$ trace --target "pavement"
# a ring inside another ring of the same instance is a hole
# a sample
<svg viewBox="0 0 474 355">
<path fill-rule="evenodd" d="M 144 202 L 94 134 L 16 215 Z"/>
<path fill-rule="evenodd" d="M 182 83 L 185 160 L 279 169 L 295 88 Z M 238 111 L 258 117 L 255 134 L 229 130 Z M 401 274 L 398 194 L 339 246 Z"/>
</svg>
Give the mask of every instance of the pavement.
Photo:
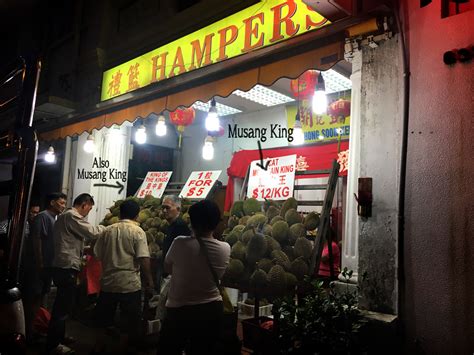
<svg viewBox="0 0 474 355">
<path fill-rule="evenodd" d="M 90 354 L 93 349 L 97 336 L 97 329 L 91 326 L 95 298 L 78 296 L 77 306 L 73 315 L 66 322 L 66 335 L 75 339 L 73 343 L 67 345 L 78 355 L 83 355 Z M 135 350 L 128 353 L 140 355 L 156 354 L 158 339 L 158 333 L 154 333 L 147 335 L 143 335 Z M 106 348 L 105 354 L 112 354 L 123 353 L 123 349 L 119 349 L 120 334 L 118 328 L 112 327 L 107 329 L 105 342 Z M 28 355 L 44 354 L 46 338 L 41 336 L 34 344 L 28 346 L 27 353 Z M 54 301 L 55 292 L 54 286 L 49 296 L 46 304 L 46 308 L 51 309 Z M 237 335 L 242 339 L 242 329 L 240 321 L 238 321 Z M 244 355 L 252 354 L 250 350 L 243 348 L 241 353 Z"/>
</svg>

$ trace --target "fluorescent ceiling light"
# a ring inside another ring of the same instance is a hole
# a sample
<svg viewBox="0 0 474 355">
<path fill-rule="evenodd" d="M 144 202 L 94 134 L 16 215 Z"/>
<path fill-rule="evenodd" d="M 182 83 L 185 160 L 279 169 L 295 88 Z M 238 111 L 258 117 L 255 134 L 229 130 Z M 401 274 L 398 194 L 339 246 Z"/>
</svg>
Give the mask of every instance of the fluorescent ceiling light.
<svg viewBox="0 0 474 355">
<path fill-rule="evenodd" d="M 224 116 L 239 113 L 243 111 L 237 109 L 236 108 L 221 104 L 217 102 L 216 104 L 217 112 L 218 116 L 220 117 Z M 194 109 L 202 111 L 207 113 L 209 110 L 211 101 L 204 103 L 200 101 L 196 101 L 192 106 Z"/>
<path fill-rule="evenodd" d="M 326 71 L 322 71 L 322 75 L 324 79 L 325 83 L 326 93 L 329 94 L 342 91 L 351 90 L 352 85 L 351 84 L 351 79 L 347 78 L 341 74 L 332 69 Z"/>
<path fill-rule="evenodd" d="M 294 99 L 290 97 L 268 88 L 261 85 L 256 85 L 250 90 L 246 92 L 239 90 L 234 91 L 233 94 L 244 98 L 257 103 L 268 107 L 286 103 L 294 101 Z"/>
</svg>

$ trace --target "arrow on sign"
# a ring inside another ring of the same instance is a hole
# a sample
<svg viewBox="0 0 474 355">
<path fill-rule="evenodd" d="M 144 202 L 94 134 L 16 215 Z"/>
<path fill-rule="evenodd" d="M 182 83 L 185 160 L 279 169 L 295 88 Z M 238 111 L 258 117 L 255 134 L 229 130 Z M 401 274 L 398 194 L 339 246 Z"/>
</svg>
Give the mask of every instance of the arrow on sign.
<svg viewBox="0 0 474 355">
<path fill-rule="evenodd" d="M 118 194 L 119 194 L 123 191 L 124 187 L 125 186 L 118 181 L 116 181 L 116 185 L 107 184 L 103 184 L 99 183 L 100 184 L 95 184 L 92 186 L 102 187 L 106 187 L 119 188 Z"/>
<path fill-rule="evenodd" d="M 255 164 L 261 168 L 266 171 L 270 162 L 269 160 L 265 163 L 264 164 L 263 158 L 263 154 L 260 141 L 258 141 L 259 152 L 260 156 L 260 163 Z"/>
</svg>

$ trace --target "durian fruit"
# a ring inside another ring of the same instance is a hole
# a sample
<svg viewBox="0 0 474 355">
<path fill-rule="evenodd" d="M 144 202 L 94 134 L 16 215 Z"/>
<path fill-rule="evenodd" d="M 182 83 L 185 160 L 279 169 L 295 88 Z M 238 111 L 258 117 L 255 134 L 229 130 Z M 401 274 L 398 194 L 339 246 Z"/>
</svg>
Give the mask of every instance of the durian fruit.
<svg viewBox="0 0 474 355">
<path fill-rule="evenodd" d="M 292 225 L 291 225 L 289 229 L 289 243 L 290 245 L 294 245 L 297 239 L 301 237 L 305 237 L 306 235 L 306 230 L 303 224 L 301 223 L 297 223 Z"/>
<path fill-rule="evenodd" d="M 302 219 L 300 215 L 296 210 L 297 209 L 289 209 L 285 214 L 285 220 L 288 224 L 290 226 L 297 223 L 301 223 L 302 221 Z"/>
<path fill-rule="evenodd" d="M 280 250 L 275 250 L 271 253 L 271 257 L 276 264 L 281 266 L 286 270 L 290 270 L 291 264 L 286 254 Z"/>
<path fill-rule="evenodd" d="M 187 213 L 183 213 L 181 219 L 182 217 L 183 221 L 187 224 L 190 224 L 190 217 L 188 213 L 186 212 Z"/>
<path fill-rule="evenodd" d="M 120 218 L 119 220 L 119 217 L 115 216 L 113 217 L 109 220 L 109 225 L 115 224 L 115 223 L 119 222 Z"/>
<path fill-rule="evenodd" d="M 270 207 L 274 207 L 278 209 L 279 211 L 280 207 L 280 206 L 278 202 L 273 200 L 268 199 L 265 199 L 264 203 L 263 201 L 263 207 L 265 212 L 267 212 Z"/>
<path fill-rule="evenodd" d="M 268 284 L 273 293 L 277 295 L 280 295 L 286 292 L 286 282 L 285 271 L 282 266 L 278 265 L 274 265 L 270 270 L 267 275 L 267 278 Z"/>
<path fill-rule="evenodd" d="M 280 211 L 280 216 L 283 217 L 285 216 L 286 212 L 290 209 L 297 209 L 297 201 L 295 198 L 291 197 L 284 202 L 282 207 Z"/>
<path fill-rule="evenodd" d="M 272 261 L 272 260 L 266 258 L 262 258 L 264 259 L 259 260 L 257 264 L 257 267 L 262 270 L 268 273 L 273 266 L 274 265 Z"/>
<path fill-rule="evenodd" d="M 244 262 L 245 260 L 246 249 L 244 244 L 242 242 L 238 241 L 232 246 L 231 251 L 231 257 L 235 259 L 239 259 L 240 261 Z"/>
<path fill-rule="evenodd" d="M 264 224 L 261 229 L 261 233 L 265 235 L 271 236 L 272 234 L 272 226 L 269 224 Z"/>
<path fill-rule="evenodd" d="M 267 209 L 266 214 L 266 215 L 269 221 L 273 220 L 272 219 L 280 214 L 280 212 L 278 208 L 274 206 L 271 206 Z"/>
<path fill-rule="evenodd" d="M 155 218 L 151 219 L 150 227 L 156 228 L 160 228 L 162 220 L 158 217 L 153 217 Z"/>
<path fill-rule="evenodd" d="M 239 224 L 245 226 L 247 225 L 247 221 L 249 220 L 250 216 L 244 216 L 239 219 Z"/>
<path fill-rule="evenodd" d="M 136 202 L 136 203 L 140 205 L 142 199 L 139 198 L 134 196 L 128 196 L 125 200 L 125 201 L 132 200 Z"/>
<path fill-rule="evenodd" d="M 289 227 L 286 221 L 279 221 L 272 225 L 272 237 L 276 240 L 281 244 L 286 243 L 288 240 Z"/>
<path fill-rule="evenodd" d="M 146 231 L 150 228 L 151 228 L 152 219 L 150 217 L 149 219 L 140 224 L 140 227 L 145 231 Z"/>
<path fill-rule="evenodd" d="M 165 219 L 162 219 L 160 226 L 160 231 L 164 233 L 166 233 L 169 226 L 169 222 Z"/>
<path fill-rule="evenodd" d="M 239 239 L 244 245 L 248 245 L 247 244 L 250 240 L 255 234 L 255 232 L 253 228 L 248 230 L 247 230 L 241 234 L 240 238 Z"/>
<path fill-rule="evenodd" d="M 233 246 L 239 239 L 239 233 L 237 232 L 231 231 L 225 238 L 224 240 L 231 246 Z"/>
<path fill-rule="evenodd" d="M 286 286 L 289 292 L 294 292 L 295 290 L 296 285 L 297 287 L 298 281 L 296 277 L 296 276 L 291 273 L 287 272 L 285 272 L 285 276 Z"/>
<path fill-rule="evenodd" d="M 115 206 L 111 208 L 110 209 L 110 210 L 113 216 L 119 216 L 120 209 L 119 206 Z"/>
<path fill-rule="evenodd" d="M 251 238 L 248 243 L 246 253 L 246 258 L 248 265 L 252 268 L 258 260 L 259 260 L 266 254 L 267 250 L 267 241 L 263 235 L 256 233 Z"/>
<path fill-rule="evenodd" d="M 163 232 L 157 232 L 157 234 L 155 236 L 155 242 L 161 247 L 162 247 L 165 235 Z"/>
<path fill-rule="evenodd" d="M 243 202 L 243 210 L 246 216 L 251 216 L 258 212 L 261 212 L 261 205 L 259 201 L 258 201 L 254 198 L 249 198 L 244 201 Z"/>
<path fill-rule="evenodd" d="M 249 282 L 251 287 L 251 290 L 259 290 L 264 289 L 267 285 L 267 273 L 258 267 L 253 273 L 250 278 Z"/>
<path fill-rule="evenodd" d="M 158 252 L 161 250 L 158 244 L 154 242 L 152 242 L 148 244 L 148 246 L 151 258 L 152 257 L 157 257 Z"/>
<path fill-rule="evenodd" d="M 120 205 L 126 200 L 121 199 L 116 201 L 115 202 L 113 206 L 114 207 L 120 207 Z"/>
<path fill-rule="evenodd" d="M 248 219 L 246 225 L 249 227 L 256 227 L 261 224 L 265 224 L 267 220 L 266 216 L 264 214 L 260 213 L 256 213 Z"/>
<path fill-rule="evenodd" d="M 305 216 L 304 223 L 305 228 L 309 231 L 318 228 L 320 221 L 320 216 L 318 213 L 314 212 L 310 212 L 309 214 Z"/>
<path fill-rule="evenodd" d="M 233 216 L 235 216 L 239 218 L 244 216 L 243 203 L 245 202 L 241 201 L 235 201 L 232 206 L 230 213 Z"/>
<path fill-rule="evenodd" d="M 147 195 L 144 199 L 143 206 L 143 208 L 159 208 L 161 205 L 161 200 L 157 198 L 155 198 L 151 195 Z"/>
<path fill-rule="evenodd" d="M 151 216 L 151 211 L 148 209 L 142 209 L 139 213 L 137 220 L 138 223 L 143 223 L 148 220 Z"/>
<path fill-rule="evenodd" d="M 271 255 L 271 253 L 275 250 L 281 250 L 281 247 L 279 243 L 273 238 L 267 235 L 266 234 L 265 238 L 267 241 L 267 255 Z"/>
<path fill-rule="evenodd" d="M 301 237 L 296 240 L 294 247 L 295 256 L 298 257 L 302 257 L 306 259 L 309 259 L 311 255 L 312 251 L 312 243 L 304 237 Z"/>
<path fill-rule="evenodd" d="M 154 234 L 149 231 L 147 231 L 145 232 L 148 245 L 155 242 L 155 234 Z"/>
<path fill-rule="evenodd" d="M 308 274 L 309 270 L 309 266 L 308 265 L 303 258 L 304 257 L 297 257 L 291 264 L 290 270 L 293 275 L 300 281 L 304 280 L 304 276 Z"/>
<path fill-rule="evenodd" d="M 225 271 L 224 278 L 234 280 L 234 281 L 239 279 L 244 271 L 245 267 L 241 260 L 237 259 L 233 259 L 231 258 L 229 262 L 229 264 Z"/>
<path fill-rule="evenodd" d="M 230 216 L 227 224 L 228 228 L 232 230 L 233 228 L 239 224 L 239 218 L 235 216 Z"/>
<path fill-rule="evenodd" d="M 282 251 L 286 254 L 290 261 L 293 261 L 295 259 L 294 248 L 294 247 L 290 245 L 287 245 L 282 248 Z"/>
<path fill-rule="evenodd" d="M 236 232 L 240 234 L 242 234 L 243 231 L 245 227 L 245 226 L 240 224 L 236 226 L 231 230 L 235 232 Z"/>
<path fill-rule="evenodd" d="M 278 216 L 273 217 L 270 222 L 270 226 L 271 225 L 273 226 L 276 222 L 281 221 L 285 221 L 284 218 L 278 215 Z"/>
</svg>

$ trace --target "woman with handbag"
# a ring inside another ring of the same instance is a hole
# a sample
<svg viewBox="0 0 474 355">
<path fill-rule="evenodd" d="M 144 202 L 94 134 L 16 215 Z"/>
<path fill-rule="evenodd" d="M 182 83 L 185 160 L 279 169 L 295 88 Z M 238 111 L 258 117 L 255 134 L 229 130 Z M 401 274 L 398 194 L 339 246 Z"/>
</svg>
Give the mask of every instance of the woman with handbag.
<svg viewBox="0 0 474 355">
<path fill-rule="evenodd" d="M 160 339 L 158 345 L 158 355 L 168 355 L 181 354 L 185 348 L 187 355 L 200 354 L 211 354 L 214 347 L 217 342 L 223 314 L 223 303 L 218 284 L 229 262 L 230 254 L 230 247 L 228 243 L 215 240 L 212 233 L 220 221 L 220 211 L 217 205 L 209 200 L 203 200 L 190 207 L 189 212 L 193 234 L 192 236 L 179 236 L 173 242 L 165 258 L 164 270 L 172 275 L 168 299 L 166 303 L 166 316 L 160 334 Z"/>
</svg>

